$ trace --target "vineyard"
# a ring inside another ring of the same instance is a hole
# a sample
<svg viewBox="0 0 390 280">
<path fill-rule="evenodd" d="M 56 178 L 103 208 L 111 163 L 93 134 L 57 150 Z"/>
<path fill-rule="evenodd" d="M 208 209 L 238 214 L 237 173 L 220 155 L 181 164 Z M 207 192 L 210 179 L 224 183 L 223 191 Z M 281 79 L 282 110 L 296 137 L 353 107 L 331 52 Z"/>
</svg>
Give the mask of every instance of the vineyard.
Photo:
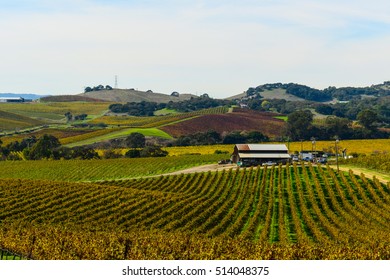
<svg viewBox="0 0 390 280">
<path fill-rule="evenodd" d="M 388 173 L 389 175 L 390 171 L 390 155 L 388 154 L 377 154 L 379 155 L 375 155 L 368 157 L 360 157 L 352 159 L 341 161 L 344 163 L 372 169 L 383 171 Z"/>
<path fill-rule="evenodd" d="M 209 172 L 124 180 L 102 181 L 96 184 L 15 179 L 4 179 L 0 181 L 0 247 L 33 259 L 390 259 L 390 184 L 385 185 L 375 179 L 369 180 L 362 175 L 358 176 L 350 172 L 338 173 L 329 167 L 309 165 L 288 165 L 264 168 L 232 169 L 219 172 Z"/>
<path fill-rule="evenodd" d="M 105 123 L 109 125 L 120 125 L 124 126 L 145 128 L 158 127 L 186 120 L 200 116 L 212 114 L 224 114 L 228 112 L 228 107 L 216 107 L 192 112 L 172 114 L 159 116 L 141 117 L 130 116 L 126 115 L 118 116 L 103 116 L 99 118 L 94 119 L 91 123 Z"/>
<path fill-rule="evenodd" d="M 87 160 L 57 160 L 19 161 L 0 161 L 0 178 L 29 179 L 37 179 L 61 181 L 91 181 L 140 177 L 156 175 L 167 173 L 205 164 L 214 163 L 221 158 L 221 155 L 212 155 L 187 155 L 178 157 L 156 158 L 141 158 L 133 159 L 129 158 L 117 159 Z"/>
</svg>

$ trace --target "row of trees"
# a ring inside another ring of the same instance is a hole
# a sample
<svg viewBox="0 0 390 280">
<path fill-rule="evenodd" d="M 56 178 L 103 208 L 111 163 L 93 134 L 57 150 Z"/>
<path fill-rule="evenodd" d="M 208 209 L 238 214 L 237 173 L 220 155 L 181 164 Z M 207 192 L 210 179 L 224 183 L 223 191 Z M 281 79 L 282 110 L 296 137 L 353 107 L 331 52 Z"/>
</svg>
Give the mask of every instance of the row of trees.
<svg viewBox="0 0 390 280">
<path fill-rule="evenodd" d="M 166 104 L 166 108 L 175 110 L 181 112 L 188 112 L 200 110 L 204 109 L 213 108 L 220 106 L 232 105 L 231 101 L 216 99 L 211 98 L 206 94 L 205 94 L 200 97 L 192 97 L 191 99 L 183 101 L 177 102 L 170 102 Z"/>
<path fill-rule="evenodd" d="M 156 110 L 164 109 L 165 108 L 175 110 L 181 112 L 188 112 L 211 108 L 214 108 L 220 106 L 231 105 L 231 101 L 221 100 L 211 98 L 206 95 L 205 96 L 190 99 L 185 101 L 164 103 L 160 103 L 144 101 L 138 102 L 129 102 L 125 104 L 112 104 L 109 106 L 109 110 L 115 113 L 126 113 L 133 116 L 152 116 Z"/>
<path fill-rule="evenodd" d="M 353 132 L 358 133 L 352 138 L 363 137 L 368 133 L 373 133 L 367 138 L 373 138 L 381 134 L 361 122 L 359 115 L 362 112 L 368 110 L 373 111 L 376 116 L 376 120 L 372 123 L 381 127 L 390 127 L 390 98 L 389 81 L 382 84 L 363 88 L 347 87 L 342 88 L 330 87 L 323 90 L 319 90 L 302 85 L 290 83 L 286 84 L 279 83 L 262 85 L 254 88 L 252 87 L 246 91 L 246 97 L 242 99 L 250 109 L 262 111 L 271 111 L 283 114 L 290 114 L 298 110 L 313 109 L 318 113 L 325 115 L 343 118 L 353 121 L 358 120 L 363 125 L 364 129 L 360 131 L 356 130 Z M 282 89 L 287 93 L 305 99 L 304 101 L 289 101 L 282 99 L 265 99 L 260 95 L 265 91 L 271 91 L 277 89 Z M 330 100 L 338 100 L 341 102 L 323 103 L 319 103 Z"/>
<path fill-rule="evenodd" d="M 54 136 L 45 134 L 38 139 L 34 136 L 23 139 L 21 142 L 16 141 L 12 142 L 5 146 L 2 146 L 2 142 L 0 139 L 0 159 L 17 160 L 23 159 L 19 156 L 20 151 L 25 159 L 30 160 L 51 159 L 56 160 L 63 159 L 67 160 L 74 159 L 97 159 L 101 158 L 94 148 L 91 146 L 83 146 L 71 148 L 62 146 L 58 139 Z M 133 133 L 123 140 L 123 141 L 129 149 L 124 156 L 129 157 L 158 157 L 167 156 L 169 152 L 163 151 L 159 146 L 146 146 L 145 136 L 139 133 Z M 104 152 L 103 158 L 115 158 L 122 157 L 122 155 L 110 149 Z"/>
<path fill-rule="evenodd" d="M 67 122 L 82 120 L 85 120 L 86 119 L 88 115 L 84 113 L 78 115 L 74 115 L 70 112 L 66 112 L 64 115 L 66 118 Z"/>
<path fill-rule="evenodd" d="M 269 141 L 269 138 L 260 132 L 258 131 L 235 131 L 221 134 L 213 130 L 210 130 L 206 132 L 200 132 L 189 135 L 181 136 L 176 140 L 173 144 L 177 146 L 191 146 L 202 145 L 225 144 L 250 143 L 256 143 Z"/>
<path fill-rule="evenodd" d="M 351 100 L 358 98 L 359 100 L 363 96 L 380 96 L 389 95 L 389 93 L 385 86 L 389 86 L 389 82 L 384 82 L 383 84 L 375 85 L 368 87 L 343 87 L 339 88 L 333 87 L 329 87 L 323 90 L 320 90 L 303 85 L 292 83 L 282 84 L 284 83 L 277 83 L 260 85 L 256 87 L 250 87 L 246 92 L 247 96 L 261 96 L 261 92 L 269 90 L 280 89 L 284 89 L 288 93 L 306 100 L 321 102 L 325 101 L 329 101 L 333 99 L 344 100 L 344 101 Z"/>
<path fill-rule="evenodd" d="M 109 85 L 103 86 L 104 85 L 99 85 L 97 86 L 91 87 L 89 86 L 85 87 L 84 91 L 85 93 L 95 91 L 106 90 L 110 90 L 114 89 Z"/>
<path fill-rule="evenodd" d="M 348 102 L 344 103 L 328 104 L 318 104 L 314 105 L 316 112 L 326 115 L 332 115 L 340 117 L 347 118 L 353 120 L 357 120 L 359 119 L 358 115 L 363 111 L 370 110 L 376 114 L 376 122 L 384 124 L 390 124 L 390 98 L 384 98 L 369 98 L 362 100 L 352 100 Z"/>
<path fill-rule="evenodd" d="M 55 136 L 45 134 L 39 138 L 32 136 L 24 139 L 20 142 L 16 141 L 10 143 L 4 147 L 0 146 L 0 158 L 4 159 L 15 160 L 22 159 L 19 154 L 21 152 L 24 158 L 25 159 L 29 160 L 52 159 L 56 160 L 61 159 L 90 159 L 99 158 L 98 153 L 94 149 L 86 147 L 79 147 L 71 148 L 63 147 L 59 141 Z"/>
<path fill-rule="evenodd" d="M 313 113 L 309 110 L 299 110 L 288 115 L 287 128 L 287 133 L 292 140 L 310 139 L 313 135 L 318 139 L 329 140 L 336 136 L 337 136 L 343 139 L 356 139 L 379 138 L 388 138 L 388 133 L 378 130 L 376 125 L 379 119 L 376 113 L 371 110 L 365 110 L 360 112 L 357 117 L 360 124 L 360 126 L 353 126 L 353 122 L 349 119 L 332 116 L 327 117 L 322 125 L 313 125 Z"/>
</svg>

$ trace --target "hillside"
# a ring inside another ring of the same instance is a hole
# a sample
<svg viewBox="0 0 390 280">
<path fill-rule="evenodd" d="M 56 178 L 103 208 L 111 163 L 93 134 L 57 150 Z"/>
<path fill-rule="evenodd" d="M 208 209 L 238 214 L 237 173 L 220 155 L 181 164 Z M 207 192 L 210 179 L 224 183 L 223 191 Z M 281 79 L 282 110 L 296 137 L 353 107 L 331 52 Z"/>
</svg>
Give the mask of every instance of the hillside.
<svg viewBox="0 0 390 280">
<path fill-rule="evenodd" d="M 240 94 L 226 98 L 226 99 L 231 100 L 269 99 L 283 99 L 287 101 L 305 101 L 328 102 L 333 100 L 346 101 L 358 98 L 377 97 L 390 96 L 390 82 L 385 82 L 380 84 L 363 87 L 342 87 L 338 88 L 330 86 L 328 88 L 321 90 L 304 85 L 293 83 L 281 83 L 265 84 L 248 88 L 247 90 Z"/>
<path fill-rule="evenodd" d="M 266 90 L 262 91 L 259 98 L 262 99 L 276 99 L 290 101 L 305 101 L 305 99 L 295 96 L 286 92 L 286 89 L 280 88 L 274 88 L 276 89 Z M 226 98 L 224 99 L 229 100 L 239 100 L 243 101 L 248 100 L 247 91 L 243 92 L 243 93 Z M 252 97 L 248 99 L 252 99 L 255 97 Z"/>
<path fill-rule="evenodd" d="M 175 137 L 192 134 L 195 132 L 206 132 L 210 130 L 214 130 L 220 133 L 236 131 L 259 131 L 268 136 L 269 137 L 277 137 L 283 135 L 286 124 L 283 120 L 275 118 L 276 114 L 267 112 L 260 112 L 249 110 L 236 110 L 234 112 L 226 114 L 218 114 L 205 115 L 195 118 L 161 127 L 160 129 Z"/>
<path fill-rule="evenodd" d="M 173 102 L 184 101 L 196 96 L 189 94 L 181 94 L 177 97 L 165 94 L 160 93 L 156 93 L 149 91 L 145 92 L 132 89 L 113 89 L 111 90 L 106 90 L 92 91 L 84 93 L 79 94 L 78 96 L 86 97 L 119 103 L 136 102 L 146 101 L 160 103 L 167 103 L 171 101 Z"/>
<path fill-rule="evenodd" d="M 40 101 L 43 102 L 108 102 L 105 100 L 84 96 L 76 95 L 58 95 L 56 96 L 49 96 L 40 98 Z"/>
<path fill-rule="evenodd" d="M 27 117 L 20 115 L 3 111 L 0 110 L 0 130 L 7 130 L 20 129 L 34 126 L 38 126 L 44 124 L 44 123 L 38 120 Z"/>
</svg>

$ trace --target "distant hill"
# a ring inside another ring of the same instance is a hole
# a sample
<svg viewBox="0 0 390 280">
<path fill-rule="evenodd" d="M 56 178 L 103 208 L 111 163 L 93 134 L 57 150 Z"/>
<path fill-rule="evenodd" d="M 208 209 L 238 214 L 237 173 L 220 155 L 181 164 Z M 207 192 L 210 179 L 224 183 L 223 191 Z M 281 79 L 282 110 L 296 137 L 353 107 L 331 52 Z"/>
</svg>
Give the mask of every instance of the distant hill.
<svg viewBox="0 0 390 280">
<path fill-rule="evenodd" d="M 28 99 L 35 100 L 45 96 L 46 95 L 29 94 L 31 93 L 25 94 L 27 93 L 0 93 L 0 97 L 21 97 L 25 99 Z"/>
<path fill-rule="evenodd" d="M 303 101 L 328 102 L 333 100 L 344 101 L 348 101 L 358 97 L 377 97 L 390 96 L 390 80 L 381 84 L 364 87 L 343 87 L 337 88 L 331 86 L 323 90 L 312 88 L 308 86 L 292 83 L 285 84 L 281 83 L 266 84 L 248 88 L 247 90 L 240 94 L 227 98 L 229 100 L 240 100 L 245 101 L 251 99 L 283 99 L 287 101 Z"/>
<path fill-rule="evenodd" d="M 179 96 L 173 96 L 165 94 L 159 93 L 155 93 L 151 91 L 140 91 L 132 89 L 113 89 L 111 90 L 106 90 L 92 91 L 84 93 L 78 94 L 79 96 L 97 99 L 112 102 L 122 103 L 133 102 L 140 102 L 144 101 L 160 103 L 176 102 L 181 101 L 188 100 L 192 97 L 196 97 L 195 95 L 187 94 L 179 94 Z"/>
</svg>

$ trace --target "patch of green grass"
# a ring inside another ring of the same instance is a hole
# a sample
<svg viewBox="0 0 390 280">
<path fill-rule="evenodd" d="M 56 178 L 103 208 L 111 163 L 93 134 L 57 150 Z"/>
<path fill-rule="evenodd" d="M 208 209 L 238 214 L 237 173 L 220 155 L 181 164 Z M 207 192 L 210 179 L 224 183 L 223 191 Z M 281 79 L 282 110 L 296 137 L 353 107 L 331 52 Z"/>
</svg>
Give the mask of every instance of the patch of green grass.
<svg viewBox="0 0 390 280">
<path fill-rule="evenodd" d="M 275 116 L 274 118 L 282 120 L 286 122 L 288 121 L 288 116 Z"/>
<path fill-rule="evenodd" d="M 177 112 L 176 110 L 164 108 L 165 109 L 158 110 L 154 112 L 154 115 L 157 116 L 168 115 L 172 114 L 176 114 Z"/>
</svg>

